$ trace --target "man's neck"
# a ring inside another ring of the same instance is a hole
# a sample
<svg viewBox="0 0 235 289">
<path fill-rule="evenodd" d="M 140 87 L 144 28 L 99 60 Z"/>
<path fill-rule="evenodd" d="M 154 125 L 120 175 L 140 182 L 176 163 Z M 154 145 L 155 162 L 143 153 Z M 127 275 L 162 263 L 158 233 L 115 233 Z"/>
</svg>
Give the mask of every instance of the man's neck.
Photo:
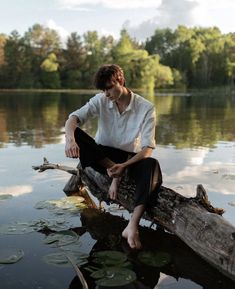
<svg viewBox="0 0 235 289">
<path fill-rule="evenodd" d="M 129 104 L 131 99 L 131 91 L 125 87 L 123 87 L 123 91 L 120 97 L 116 102 L 118 105 L 126 106 L 126 108 Z"/>
</svg>

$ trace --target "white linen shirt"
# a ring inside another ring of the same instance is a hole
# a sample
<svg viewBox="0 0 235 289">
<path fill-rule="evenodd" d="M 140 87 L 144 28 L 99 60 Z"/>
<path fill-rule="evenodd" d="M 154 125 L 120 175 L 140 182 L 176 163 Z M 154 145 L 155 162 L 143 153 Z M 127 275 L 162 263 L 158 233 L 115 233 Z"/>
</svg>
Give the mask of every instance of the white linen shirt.
<svg viewBox="0 0 235 289">
<path fill-rule="evenodd" d="M 95 138 L 96 143 L 106 146 L 117 148 L 129 152 L 138 153 L 144 147 L 148 147 L 155 148 L 155 137 L 156 115 L 154 105 L 150 102 L 137 94 L 131 92 L 131 99 L 129 104 L 125 111 L 120 114 L 116 103 L 111 101 L 102 93 L 97 94 L 88 101 L 84 106 L 68 115 L 70 116 L 77 116 L 79 119 L 79 124 L 84 124 L 89 118 L 98 117 L 98 129 Z"/>
</svg>

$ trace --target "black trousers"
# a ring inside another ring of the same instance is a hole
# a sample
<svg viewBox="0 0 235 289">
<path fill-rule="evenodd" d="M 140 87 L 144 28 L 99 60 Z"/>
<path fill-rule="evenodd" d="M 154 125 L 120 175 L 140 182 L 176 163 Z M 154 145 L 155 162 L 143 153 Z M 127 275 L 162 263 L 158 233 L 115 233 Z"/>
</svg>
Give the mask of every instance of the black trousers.
<svg viewBox="0 0 235 289">
<path fill-rule="evenodd" d="M 135 153 L 129 152 L 124 151 L 116 148 L 100 145 L 95 142 L 95 140 L 78 127 L 75 131 L 75 139 L 80 149 L 80 160 L 82 168 L 90 166 L 95 170 L 103 174 L 107 174 L 107 169 L 100 165 L 99 162 L 105 158 L 109 158 L 111 160 L 115 163 L 122 163 L 135 155 Z M 135 206 L 142 205 L 147 205 L 150 195 L 158 192 L 160 187 L 162 183 L 162 175 L 159 163 L 156 159 L 149 157 L 137 162 L 128 167 L 128 172 L 130 175 L 130 177 L 134 179 L 136 185 L 135 198 Z"/>
</svg>

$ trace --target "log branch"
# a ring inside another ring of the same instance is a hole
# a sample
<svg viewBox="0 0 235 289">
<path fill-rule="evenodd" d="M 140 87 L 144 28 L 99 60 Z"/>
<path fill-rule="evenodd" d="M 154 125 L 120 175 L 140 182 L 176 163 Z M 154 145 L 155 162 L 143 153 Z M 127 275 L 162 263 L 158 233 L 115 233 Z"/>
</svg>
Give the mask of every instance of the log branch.
<svg viewBox="0 0 235 289">
<path fill-rule="evenodd" d="M 214 208 L 209 201 L 205 190 L 202 185 L 198 185 L 195 198 L 187 198 L 181 195 L 169 188 L 162 186 L 158 194 L 151 196 L 151 205 L 144 216 L 145 218 L 154 220 L 159 225 L 176 235 L 204 259 L 230 278 L 235 280 L 235 228 L 221 216 L 225 210 L 218 208 Z M 109 202 L 108 195 L 108 191 L 111 181 L 109 177 L 100 174 L 89 167 L 83 170 L 78 166 L 77 170 L 59 165 L 54 165 L 47 162 L 37 168 L 41 171 L 51 168 L 64 170 L 73 174 L 70 180 L 65 187 L 67 192 L 79 187 L 73 183 L 78 182 L 82 183 L 88 188 L 91 193 L 101 201 Z M 117 202 L 131 212 L 134 207 L 134 196 L 135 186 L 132 180 L 125 175 L 120 184 Z"/>
<path fill-rule="evenodd" d="M 31 167 L 35 170 L 38 170 L 40 172 L 44 172 L 45 170 L 52 169 L 56 169 L 64 171 L 69 173 L 73 175 L 77 175 L 78 173 L 78 169 L 77 169 L 70 167 L 58 164 L 53 164 L 48 162 L 48 161 L 44 156 L 43 160 L 43 164 L 38 166 L 33 166 Z"/>
</svg>

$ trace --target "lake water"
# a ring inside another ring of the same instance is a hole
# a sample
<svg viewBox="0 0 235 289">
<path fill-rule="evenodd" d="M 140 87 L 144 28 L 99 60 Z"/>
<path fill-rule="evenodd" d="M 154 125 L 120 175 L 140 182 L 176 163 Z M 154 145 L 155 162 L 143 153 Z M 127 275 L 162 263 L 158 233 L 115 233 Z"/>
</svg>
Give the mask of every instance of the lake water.
<svg viewBox="0 0 235 289">
<path fill-rule="evenodd" d="M 154 151 L 154 155 L 159 161 L 162 168 L 164 185 L 173 189 L 187 196 L 194 196 L 197 184 L 203 184 L 213 205 L 225 209 L 224 217 L 235 226 L 235 96 L 227 94 L 223 91 L 203 92 L 180 94 L 169 93 L 157 94 L 148 98 L 157 106 L 157 129 L 156 133 L 157 147 Z M 85 103 L 92 94 L 64 93 L 50 93 L 0 92 L 0 196 L 9 194 L 14 197 L 4 200 L 0 200 L 0 225 L 9 224 L 16 221 L 27 222 L 38 219 L 53 218 L 52 214 L 47 209 L 39 210 L 34 207 L 36 203 L 43 200 L 64 198 L 63 188 L 70 176 L 64 172 L 51 170 L 40 173 L 33 171 L 31 166 L 42 164 L 44 155 L 51 162 L 76 167 L 78 161 L 69 159 L 64 156 L 64 124 L 69 113 Z M 72 267 L 64 268 L 52 266 L 45 263 L 41 257 L 57 250 L 42 242 L 46 235 L 37 232 L 27 234 L 13 235 L 0 234 L 0 252 L 12 248 L 18 248 L 24 250 L 24 257 L 17 263 L 9 265 L 0 265 L 0 289 L 64 289 L 81 288 Z M 177 263 L 174 259 L 168 269 L 143 268 L 138 272 L 138 266 L 134 266 L 138 276 L 138 281 L 124 288 L 158 288 L 181 289 L 207 288 L 211 289 L 220 288 L 234 288 L 235 284 L 231 282 L 205 263 L 181 243 Z M 74 227 L 84 229 L 82 250 L 89 252 L 93 246 L 111 248 L 106 243 L 91 236 L 89 229 L 81 225 L 80 215 L 69 218 Z M 155 234 L 156 239 L 169 244 L 165 251 L 175 247 L 175 243 L 171 243 L 171 235 L 159 236 L 159 232 L 152 231 L 145 234 Z M 90 120 L 84 128 L 93 136 L 96 129 L 95 120 Z M 194 271 L 186 271 L 194 263 Z M 89 277 L 88 271 L 84 270 L 85 274 Z M 95 288 L 94 284 L 88 288 Z M 99 231 L 99 225 L 95 230 Z"/>
</svg>

